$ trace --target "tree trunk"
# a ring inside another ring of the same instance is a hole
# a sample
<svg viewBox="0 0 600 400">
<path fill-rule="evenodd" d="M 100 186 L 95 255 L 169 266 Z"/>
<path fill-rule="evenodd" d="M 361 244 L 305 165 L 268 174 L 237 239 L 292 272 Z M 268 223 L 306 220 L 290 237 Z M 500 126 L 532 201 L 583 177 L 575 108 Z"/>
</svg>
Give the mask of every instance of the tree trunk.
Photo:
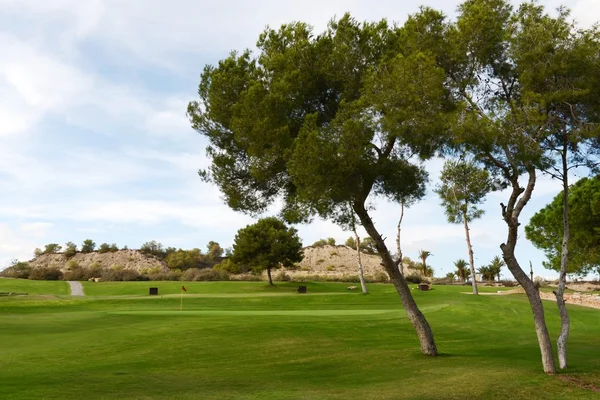
<svg viewBox="0 0 600 400">
<path fill-rule="evenodd" d="M 399 295 L 407 316 L 414 327 L 418 335 L 421 347 L 421 352 L 426 355 L 435 356 L 439 355 L 437 349 L 432 331 L 426 319 L 417 306 L 411 294 L 410 289 L 403 275 L 400 273 L 397 265 L 392 258 L 381 236 L 376 229 L 370 217 L 362 204 L 355 203 L 353 207 L 363 226 L 369 235 L 375 242 L 376 247 L 382 259 L 382 264 L 387 272 L 396 290 Z"/>
<path fill-rule="evenodd" d="M 363 294 L 367 294 L 368 293 L 366 285 L 364 280 L 363 267 L 361 258 L 360 243 L 360 239 L 357 233 L 354 223 L 352 227 L 355 238 L 357 255 L 357 259 L 359 276 L 362 292 Z"/>
<path fill-rule="evenodd" d="M 512 179 L 512 191 L 508 206 L 501 204 L 502 208 L 502 215 L 508 227 L 508 233 L 507 242 L 500 245 L 503 254 L 503 258 L 507 267 L 518 282 L 524 289 L 529 301 L 533 313 L 536 332 L 541 353 L 543 370 L 549 374 L 554 374 L 556 371 L 552 346 L 546 324 L 543 305 L 538 290 L 532 280 L 528 278 L 516 259 L 514 252 L 518 238 L 518 228 L 520 224 L 517 219 L 522 209 L 529 200 L 535 184 L 536 177 L 534 168 L 528 168 L 528 173 L 529 179 L 526 191 L 520 187 L 516 178 Z M 525 191 L 525 195 L 517 202 L 517 198 Z"/>
<path fill-rule="evenodd" d="M 567 155 L 567 144 L 565 143 L 562 153 L 562 159 L 563 203 L 563 234 L 561 258 L 561 265 L 558 288 L 554 293 L 556 297 L 561 321 L 561 330 L 557 342 L 557 350 L 559 362 L 559 366 L 562 370 L 567 368 L 567 344 L 570 328 L 570 322 L 564 298 L 564 292 L 566 285 L 566 277 L 568 262 L 568 244 L 570 237 L 568 205 L 568 195 L 569 191 L 568 180 L 568 171 L 566 155 Z"/>
<path fill-rule="evenodd" d="M 271 268 L 267 268 L 268 279 L 269 281 L 269 285 L 273 285 L 273 283 L 271 273 Z"/>
<path fill-rule="evenodd" d="M 468 250 L 470 267 L 472 279 L 472 284 L 473 294 L 478 295 L 478 291 L 475 272 L 474 261 L 474 254 L 472 246 L 470 239 L 470 236 L 466 213 L 464 213 L 463 216 L 464 225 Z"/>
<path fill-rule="evenodd" d="M 397 227 L 396 245 L 397 249 L 397 255 L 399 262 L 399 271 L 403 276 L 403 261 L 402 263 L 403 256 L 401 248 L 401 224 L 403 219 L 404 213 L 404 202 L 401 202 L 401 213 Z"/>
</svg>

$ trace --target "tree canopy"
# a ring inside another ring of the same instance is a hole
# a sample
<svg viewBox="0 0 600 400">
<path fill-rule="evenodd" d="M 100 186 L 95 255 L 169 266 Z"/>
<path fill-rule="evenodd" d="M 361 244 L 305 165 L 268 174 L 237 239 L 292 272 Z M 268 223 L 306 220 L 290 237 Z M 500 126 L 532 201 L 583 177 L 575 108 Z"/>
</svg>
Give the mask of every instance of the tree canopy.
<svg viewBox="0 0 600 400">
<path fill-rule="evenodd" d="M 593 178 L 582 178 L 570 187 L 568 199 L 570 226 L 569 254 L 568 273 L 584 275 L 600 267 L 600 175 Z M 526 236 L 537 248 L 542 249 L 547 257 L 544 267 L 559 271 L 561 266 L 561 244 L 563 232 L 563 200 L 561 192 L 546 206 L 535 214 L 525 228 Z"/>
<path fill-rule="evenodd" d="M 271 274 L 271 270 L 280 268 L 282 266 L 287 267 L 291 267 L 297 262 L 302 261 L 302 244 L 297 234 L 297 230 L 286 226 L 284 222 L 274 217 L 269 217 L 258 220 L 255 224 L 249 225 L 239 230 L 235 237 L 233 248 L 232 262 L 251 268 L 255 272 L 267 271 L 270 285 L 273 285 Z"/>
</svg>

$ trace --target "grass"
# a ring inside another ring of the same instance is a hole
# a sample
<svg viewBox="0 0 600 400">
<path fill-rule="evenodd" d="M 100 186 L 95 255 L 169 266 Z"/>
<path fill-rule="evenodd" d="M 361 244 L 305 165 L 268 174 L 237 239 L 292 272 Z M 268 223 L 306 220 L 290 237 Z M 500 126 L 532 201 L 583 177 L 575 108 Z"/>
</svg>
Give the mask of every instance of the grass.
<svg viewBox="0 0 600 400">
<path fill-rule="evenodd" d="M 31 295 L 47 294 L 64 295 L 70 295 L 70 290 L 69 285 L 63 281 L 33 281 L 18 279 L 0 278 L 0 292 L 27 293 Z"/>
<path fill-rule="evenodd" d="M 441 355 L 435 358 L 421 356 L 415 332 L 402 311 L 392 285 L 371 284 L 369 296 L 347 291 L 344 283 L 307 283 L 308 295 L 295 294 L 298 284 L 280 283 L 273 289 L 261 282 L 185 282 L 184 311 L 179 311 L 181 282 L 84 283 L 86 298 L 71 298 L 47 285 L 48 294 L 59 295 L 0 298 L 0 399 L 252 399 L 453 399 L 474 398 L 497 399 L 600 399 L 600 394 L 542 373 L 539 352 L 528 305 L 523 295 L 497 296 L 463 295 L 468 287 L 435 286 L 430 292 L 414 292 L 415 299 L 432 326 Z M 570 306 L 572 332 L 569 342 L 570 366 L 568 375 L 584 383 L 600 386 L 600 352 L 597 343 L 600 332 L 600 310 Z M 552 338 L 558 335 L 559 321 L 554 303 L 544 302 Z M 149 286 L 157 286 L 162 296 L 147 296 Z M 22 281 L 23 288 L 39 282 Z"/>
</svg>

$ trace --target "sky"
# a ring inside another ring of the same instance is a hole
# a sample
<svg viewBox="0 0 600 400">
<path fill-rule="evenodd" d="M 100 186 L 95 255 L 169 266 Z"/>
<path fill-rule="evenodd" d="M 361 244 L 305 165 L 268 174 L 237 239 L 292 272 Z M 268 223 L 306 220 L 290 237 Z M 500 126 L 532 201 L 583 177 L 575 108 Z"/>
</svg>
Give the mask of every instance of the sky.
<svg viewBox="0 0 600 400">
<path fill-rule="evenodd" d="M 196 171 L 209 165 L 205 152 L 207 141 L 191 128 L 185 113 L 188 101 L 196 100 L 200 73 L 206 64 L 215 64 L 232 50 L 253 49 L 259 34 L 268 26 L 275 28 L 292 21 L 303 21 L 312 25 L 316 34 L 324 30 L 329 19 L 350 12 L 356 19 L 372 21 L 384 18 L 401 23 L 423 3 L 453 16 L 459 1 L 413 1 L 317 0 L 289 1 L 263 0 L 245 1 L 157 0 L 0 0 L 0 207 L 0 270 L 15 259 L 30 260 L 34 249 L 49 243 L 81 242 L 86 239 L 137 248 L 146 241 L 157 240 L 165 246 L 205 249 L 209 240 L 217 241 L 225 248 L 232 245 L 237 230 L 256 220 L 227 208 L 217 188 L 201 181 Z M 428 261 L 440 277 L 453 270 L 453 261 L 459 258 L 469 259 L 462 226 L 448 223 L 433 189 L 444 160 L 433 160 L 425 163 L 432 182 L 426 198 L 406 211 L 402 231 L 403 254 L 416 260 L 419 248 L 434 253 Z M 497 254 L 506 236 L 506 227 L 500 216 L 500 202 L 507 200 L 507 192 L 490 193 L 484 205 L 485 215 L 471 226 L 476 266 L 488 263 Z M 326 221 L 316 220 L 312 224 L 296 226 L 305 245 L 330 236 L 342 244 L 351 234 Z M 560 191 L 560 184 L 541 175 L 530 203 L 522 213 L 522 226 Z M 393 248 L 400 206 L 377 200 L 373 220 Z M 557 274 L 542 268 L 543 253 L 532 246 L 521 232 L 516 254 L 525 270 L 532 261 L 535 275 L 551 277 Z M 585 28 L 600 19 L 600 3 L 596 0 L 574 0 L 569 3 L 574 18 Z M 557 0 L 540 1 L 551 11 L 562 3 Z M 510 279 L 510 273 L 503 268 L 502 276 Z M 264 215 L 276 214 L 276 207 Z"/>
</svg>

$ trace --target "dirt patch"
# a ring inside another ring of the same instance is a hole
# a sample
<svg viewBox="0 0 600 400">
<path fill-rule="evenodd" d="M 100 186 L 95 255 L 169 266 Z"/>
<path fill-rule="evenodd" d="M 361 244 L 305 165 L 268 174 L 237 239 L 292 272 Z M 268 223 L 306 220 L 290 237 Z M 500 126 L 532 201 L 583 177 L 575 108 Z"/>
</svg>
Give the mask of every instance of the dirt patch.
<svg viewBox="0 0 600 400">
<path fill-rule="evenodd" d="M 563 381 L 576 386 L 582 389 L 590 390 L 591 391 L 600 393 L 600 387 L 597 386 L 593 384 L 576 377 L 567 375 L 557 375 L 557 378 Z"/>
</svg>

